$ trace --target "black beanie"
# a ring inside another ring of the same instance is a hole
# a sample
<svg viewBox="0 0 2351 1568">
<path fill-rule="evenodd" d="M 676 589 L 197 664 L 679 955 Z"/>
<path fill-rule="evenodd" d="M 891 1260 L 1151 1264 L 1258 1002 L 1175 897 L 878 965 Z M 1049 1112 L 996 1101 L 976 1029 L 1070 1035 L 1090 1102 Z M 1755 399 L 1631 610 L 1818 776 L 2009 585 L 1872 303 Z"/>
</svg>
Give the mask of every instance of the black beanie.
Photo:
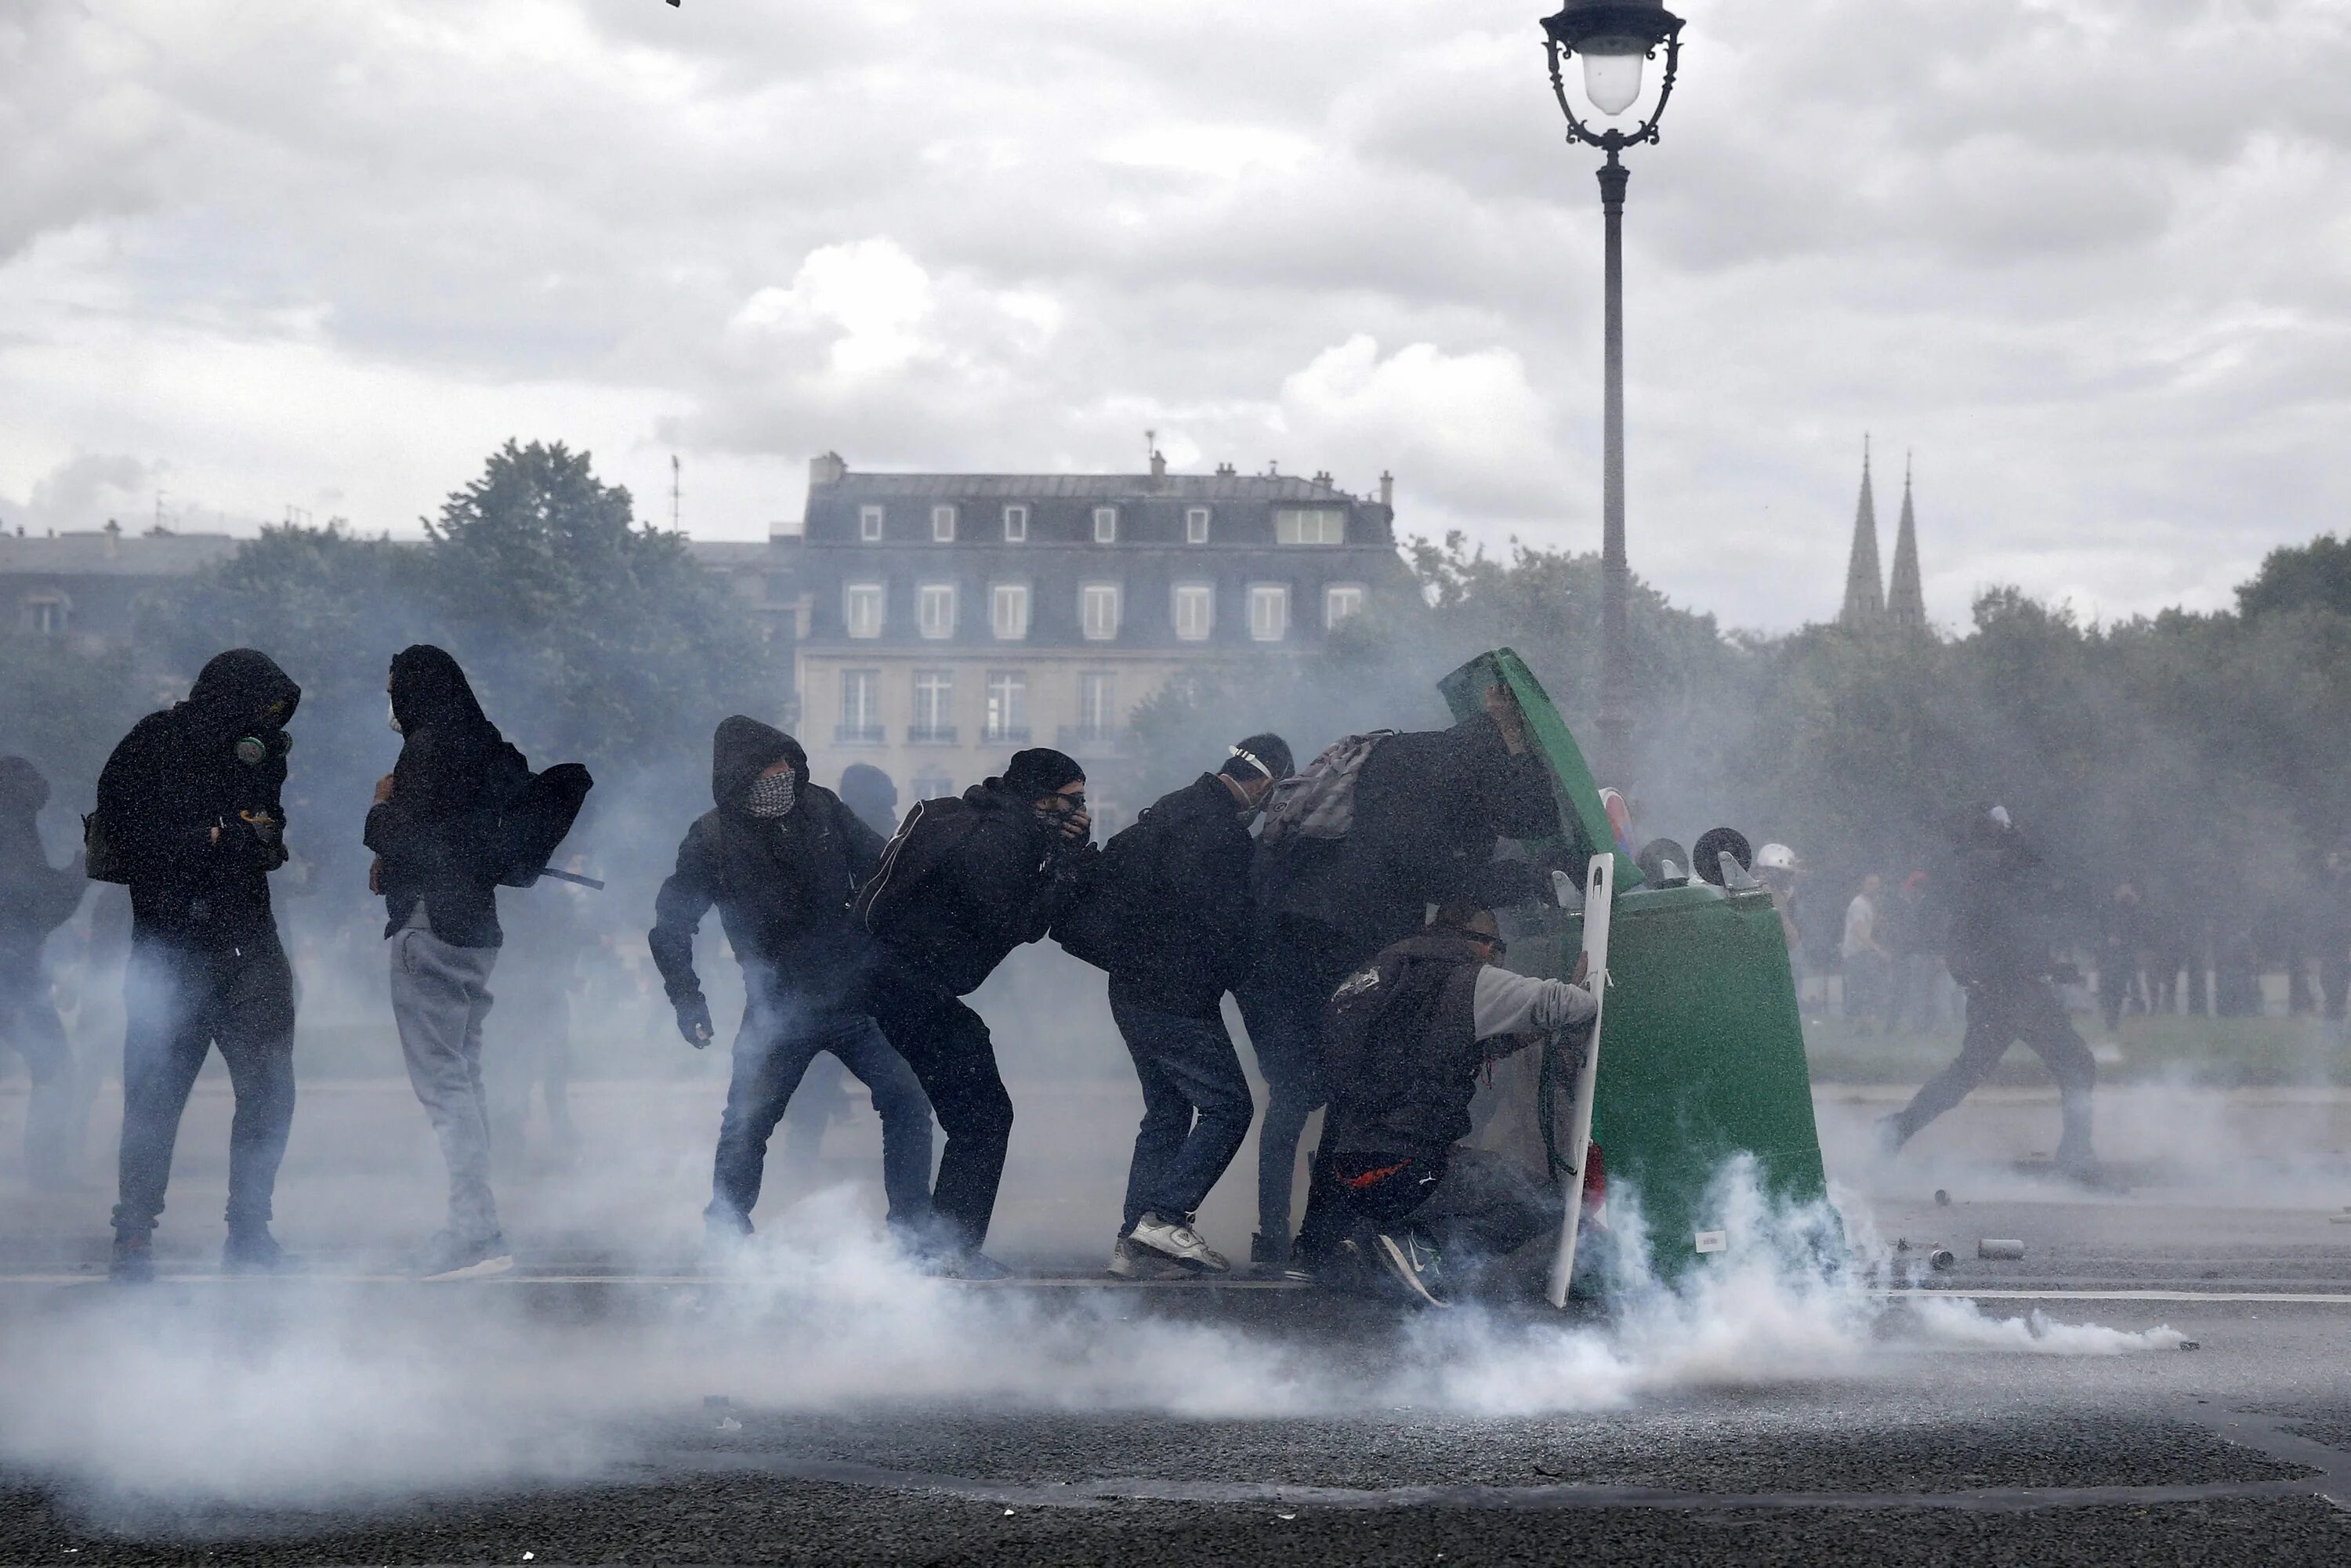
<svg viewBox="0 0 2351 1568">
<path fill-rule="evenodd" d="M 1245 782 L 1261 777 L 1279 781 L 1290 776 L 1294 770 L 1294 760 L 1290 748 L 1280 736 L 1270 733 L 1260 733 L 1243 739 L 1233 747 L 1233 753 L 1218 771 Z"/>
<path fill-rule="evenodd" d="M 1023 750 L 1015 754 L 1001 779 L 1001 787 L 1008 792 L 1033 798 L 1054 793 L 1071 783 L 1083 780 L 1084 769 L 1073 759 L 1056 749 L 1039 747 Z"/>
</svg>

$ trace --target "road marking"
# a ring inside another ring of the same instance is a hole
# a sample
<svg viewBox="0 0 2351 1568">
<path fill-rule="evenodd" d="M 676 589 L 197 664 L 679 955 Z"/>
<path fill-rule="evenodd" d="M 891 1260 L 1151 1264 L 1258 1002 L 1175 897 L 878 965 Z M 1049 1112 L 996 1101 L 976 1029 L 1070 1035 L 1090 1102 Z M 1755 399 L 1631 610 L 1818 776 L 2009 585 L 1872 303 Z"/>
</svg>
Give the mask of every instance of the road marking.
<svg viewBox="0 0 2351 1568">
<path fill-rule="evenodd" d="M 1882 1299 L 1892 1300 L 1947 1298 L 1977 1300 L 2040 1301 L 2195 1302 L 2351 1306 L 2351 1292 L 2318 1292 L 2107 1289 L 1981 1290 L 1956 1286 L 1920 1289 L 1882 1291 L 1876 1293 Z"/>
</svg>

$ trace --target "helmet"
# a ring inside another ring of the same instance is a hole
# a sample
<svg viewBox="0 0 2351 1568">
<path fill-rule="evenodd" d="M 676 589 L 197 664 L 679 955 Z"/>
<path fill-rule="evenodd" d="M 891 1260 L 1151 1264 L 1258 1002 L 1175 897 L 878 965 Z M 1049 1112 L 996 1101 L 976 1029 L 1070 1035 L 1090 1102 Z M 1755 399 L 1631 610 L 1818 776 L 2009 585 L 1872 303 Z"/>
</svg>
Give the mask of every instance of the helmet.
<svg viewBox="0 0 2351 1568">
<path fill-rule="evenodd" d="M 1798 868 L 1797 859 L 1792 850 L 1785 844 L 1774 841 L 1763 844 L 1755 853 L 1753 869 L 1759 872 L 1795 872 Z"/>
</svg>

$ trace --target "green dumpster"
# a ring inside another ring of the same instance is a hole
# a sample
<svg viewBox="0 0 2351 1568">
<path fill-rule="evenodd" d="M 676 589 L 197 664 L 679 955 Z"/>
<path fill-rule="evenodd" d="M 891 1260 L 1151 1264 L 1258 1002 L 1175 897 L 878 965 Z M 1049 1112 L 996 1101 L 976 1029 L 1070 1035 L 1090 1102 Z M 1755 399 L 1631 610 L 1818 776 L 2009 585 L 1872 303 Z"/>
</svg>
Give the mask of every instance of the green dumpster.
<svg viewBox="0 0 2351 1568">
<path fill-rule="evenodd" d="M 1716 1178 L 1736 1155 L 1752 1155 L 1765 1191 L 1786 1203 L 1821 1199 L 1826 1193 L 1795 988 L 1777 914 L 1767 891 L 1728 891 L 1707 884 L 1643 888 L 1636 867 L 1618 852 L 1619 887 L 1610 929 L 1610 979 L 1592 1124 L 1612 1191 L 1637 1191 L 1659 1276 L 1672 1278 L 1699 1256 L 1737 1243 L 1729 1217 L 1713 1207 Z M 1577 865 L 1614 840 L 1589 769 L 1570 731 L 1522 662 L 1507 648 L 1478 658 L 1439 684 L 1458 717 L 1478 713 L 1494 685 L 1508 686 L 1529 720 L 1530 739 L 1549 761 L 1560 799 L 1562 831 L 1554 843 L 1525 846 L 1531 853 L 1562 853 Z M 1540 1081 L 1539 1052 L 1521 1052 L 1480 1099 L 1479 1140 L 1544 1162 L 1539 1120 L 1554 1107 L 1555 1086 Z M 1510 934 L 1511 966 L 1526 973 L 1566 976 L 1582 945 L 1582 917 L 1553 910 L 1531 915 Z"/>
</svg>

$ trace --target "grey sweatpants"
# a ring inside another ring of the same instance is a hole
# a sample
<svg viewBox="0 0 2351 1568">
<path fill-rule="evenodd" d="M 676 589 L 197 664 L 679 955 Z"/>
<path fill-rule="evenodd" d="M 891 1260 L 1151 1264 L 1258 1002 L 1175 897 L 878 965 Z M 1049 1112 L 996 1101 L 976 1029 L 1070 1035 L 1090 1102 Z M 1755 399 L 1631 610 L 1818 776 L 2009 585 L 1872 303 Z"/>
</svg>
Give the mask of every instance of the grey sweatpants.
<svg viewBox="0 0 2351 1568">
<path fill-rule="evenodd" d="M 494 1000 L 486 986 L 499 950 L 461 947 L 444 941 L 415 921 L 388 937 L 392 1009 L 411 1082 L 438 1136 L 450 1174 L 448 1229 L 463 1241 L 482 1241 L 500 1234 L 500 1227 L 489 1183 L 489 1116 L 481 1068 L 482 1026 Z"/>
</svg>

